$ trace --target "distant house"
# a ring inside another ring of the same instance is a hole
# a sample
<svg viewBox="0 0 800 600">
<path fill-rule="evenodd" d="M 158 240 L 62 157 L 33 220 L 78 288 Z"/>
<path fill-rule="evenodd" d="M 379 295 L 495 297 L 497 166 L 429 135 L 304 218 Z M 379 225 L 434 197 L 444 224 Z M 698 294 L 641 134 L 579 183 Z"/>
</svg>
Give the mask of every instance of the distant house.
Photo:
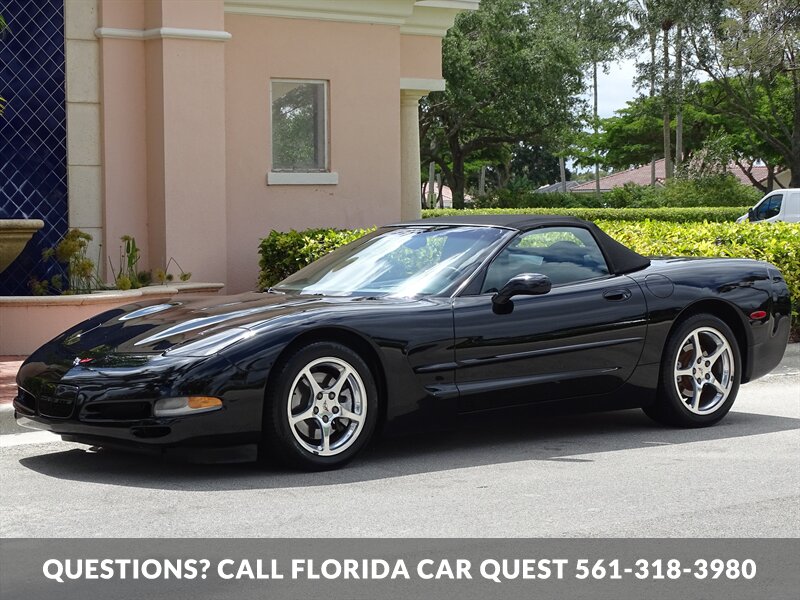
<svg viewBox="0 0 800 600">
<path fill-rule="evenodd" d="M 537 193 L 549 193 L 560 192 L 564 191 L 565 186 L 567 191 L 571 191 L 575 188 L 581 185 L 578 181 L 568 181 L 564 183 L 560 182 L 542 186 L 534 191 Z"/>
<path fill-rule="evenodd" d="M 600 192 L 607 192 L 614 188 L 621 187 L 627 184 L 651 185 L 651 164 L 646 165 L 611 174 L 600 179 Z M 736 177 L 743 185 L 753 185 L 753 183 L 742 168 L 732 163 L 727 170 Z M 763 184 L 767 181 L 768 171 L 766 166 L 752 165 L 750 173 L 758 182 Z M 665 175 L 664 159 L 655 161 L 656 186 L 664 185 Z M 595 181 L 593 180 L 576 186 L 570 189 L 571 192 L 580 193 L 594 193 L 596 188 Z M 787 170 L 776 174 L 776 186 L 781 187 L 787 187 L 789 179 Z"/>
<path fill-rule="evenodd" d="M 449 186 L 440 184 L 438 182 L 434 182 L 433 187 L 433 191 L 436 201 L 436 208 L 453 208 L 453 194 L 451 189 Z M 422 196 L 424 200 L 427 200 L 428 194 L 427 183 L 424 183 L 422 189 Z M 465 193 L 464 197 L 465 203 L 470 203 L 473 197 Z"/>
</svg>

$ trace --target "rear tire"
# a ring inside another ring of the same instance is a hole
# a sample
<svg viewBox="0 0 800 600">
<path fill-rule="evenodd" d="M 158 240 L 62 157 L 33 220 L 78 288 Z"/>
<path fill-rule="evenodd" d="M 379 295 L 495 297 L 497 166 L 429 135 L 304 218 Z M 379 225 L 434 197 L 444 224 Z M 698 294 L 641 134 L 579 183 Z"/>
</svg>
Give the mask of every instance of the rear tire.
<svg viewBox="0 0 800 600">
<path fill-rule="evenodd" d="M 738 392 L 741 378 L 741 357 L 735 336 L 729 326 L 722 320 L 712 315 L 703 313 L 690 317 L 678 326 L 668 339 L 662 359 L 657 399 L 654 404 L 643 409 L 648 416 L 660 423 L 674 426 L 695 428 L 713 425 L 722 419 L 732 407 Z"/>
<path fill-rule="evenodd" d="M 373 375 L 364 360 L 350 348 L 336 342 L 316 342 L 300 349 L 276 366 L 276 374 L 266 392 L 261 450 L 262 457 L 307 470 L 326 470 L 338 468 L 350 461 L 366 444 L 374 431 L 378 415 L 378 394 Z"/>
</svg>

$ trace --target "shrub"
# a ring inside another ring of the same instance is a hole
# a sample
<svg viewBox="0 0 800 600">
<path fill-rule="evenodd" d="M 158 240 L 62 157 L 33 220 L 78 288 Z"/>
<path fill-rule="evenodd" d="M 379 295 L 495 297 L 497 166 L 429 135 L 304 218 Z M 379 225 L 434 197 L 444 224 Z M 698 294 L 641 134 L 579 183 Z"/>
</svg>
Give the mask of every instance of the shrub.
<svg viewBox="0 0 800 600">
<path fill-rule="evenodd" d="M 631 183 L 628 183 L 621 187 L 613 188 L 601 196 L 606 207 L 613 208 L 652 208 L 661 207 L 665 205 L 663 198 L 664 188 L 660 187 L 644 186 Z"/>
<path fill-rule="evenodd" d="M 261 240 L 259 246 L 260 262 L 260 273 L 258 281 L 258 289 L 263 290 L 280 281 L 315 260 L 339 247 L 357 239 L 370 231 L 366 229 L 352 230 L 322 229 L 310 229 L 299 232 L 295 230 L 287 232 L 271 231 L 268 237 Z"/>
<path fill-rule="evenodd" d="M 691 179 L 677 178 L 670 180 L 665 187 L 661 190 L 659 199 L 662 206 L 679 207 L 739 206 L 753 206 L 764 194 L 751 186 L 741 184 L 735 177 L 729 174 L 724 174 Z"/>
<path fill-rule="evenodd" d="M 518 190 L 500 189 L 475 199 L 473 203 L 475 208 L 645 208 L 668 207 L 726 207 L 753 206 L 763 194 L 751 186 L 740 183 L 738 179 L 728 173 L 697 178 L 677 177 L 669 180 L 665 185 L 656 187 L 629 183 L 602 193 L 599 198 L 594 192 L 573 193 L 569 192 L 537 193 L 532 190 Z"/>
<path fill-rule="evenodd" d="M 657 221 L 684 222 L 700 222 L 704 221 L 731 222 L 747 212 L 747 206 L 740 207 L 704 207 L 682 208 L 586 208 L 566 209 L 544 208 L 502 209 L 471 209 L 467 210 L 445 209 L 435 209 L 423 211 L 423 217 L 427 218 L 431 217 L 478 214 L 551 214 L 575 216 L 582 219 L 595 221 L 599 219 L 627 221 L 642 221 L 647 219 Z"/>
<path fill-rule="evenodd" d="M 579 208 L 594 207 L 598 208 L 604 206 L 604 195 L 599 200 L 594 193 L 583 193 L 579 194 L 559 192 L 537 193 L 532 190 L 519 190 L 499 189 L 474 199 L 472 206 L 479 209 L 494 208 Z"/>
</svg>

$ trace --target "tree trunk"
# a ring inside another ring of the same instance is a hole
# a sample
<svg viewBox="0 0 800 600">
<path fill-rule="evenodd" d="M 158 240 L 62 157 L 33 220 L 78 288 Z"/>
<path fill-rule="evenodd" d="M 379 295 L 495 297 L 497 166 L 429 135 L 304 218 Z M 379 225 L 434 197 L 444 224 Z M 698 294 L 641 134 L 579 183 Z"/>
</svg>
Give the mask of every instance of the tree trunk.
<svg viewBox="0 0 800 600">
<path fill-rule="evenodd" d="M 562 192 L 565 193 L 567 192 L 566 177 L 565 160 L 563 156 L 559 156 L 559 163 L 561 182 Z"/>
<path fill-rule="evenodd" d="M 682 27 L 678 25 L 675 38 L 676 56 L 675 68 L 676 78 L 676 91 L 675 95 L 676 107 L 676 123 L 675 146 L 675 166 L 678 171 L 681 167 L 683 162 L 683 79 L 683 34 Z"/>
<path fill-rule="evenodd" d="M 670 91 L 669 86 L 669 63 L 669 30 L 666 26 L 663 30 L 663 76 L 664 78 L 662 86 L 663 118 L 664 159 L 665 179 L 669 180 L 672 176 L 671 145 L 670 111 L 669 102 L 669 95 Z"/>
<path fill-rule="evenodd" d="M 654 31 L 651 31 L 649 35 L 651 59 L 650 68 L 650 86 L 649 95 L 651 99 L 655 96 L 656 84 L 656 35 Z M 651 158 L 650 171 L 651 169 L 650 185 L 655 188 L 656 182 L 656 155 L 654 154 Z"/>
<path fill-rule="evenodd" d="M 452 175 L 452 179 L 450 183 L 453 201 L 453 207 L 457 209 L 464 209 L 465 182 L 465 163 L 464 158 L 460 151 L 460 146 L 454 150 L 451 146 L 451 151 L 453 159 Z"/>
<path fill-rule="evenodd" d="M 597 78 L 597 61 L 593 61 L 593 128 L 595 144 L 597 143 L 598 129 L 598 101 Z M 600 199 L 600 183 L 599 164 L 597 151 L 595 147 L 594 154 L 595 188 L 595 193 L 597 198 Z"/>
<path fill-rule="evenodd" d="M 793 188 L 800 188 L 800 147 L 798 153 L 794 154 L 792 162 L 788 166 L 791 172 L 791 176 L 788 187 Z"/>
<path fill-rule="evenodd" d="M 431 208 L 434 206 L 435 197 L 436 193 L 435 185 L 435 164 L 432 160 L 429 164 L 428 185 L 427 206 Z"/>
<path fill-rule="evenodd" d="M 794 118 L 791 143 L 791 157 L 786 166 L 790 169 L 791 173 L 790 181 L 788 187 L 792 188 L 796 188 L 800 187 L 800 86 L 796 85 L 795 89 Z"/>
</svg>

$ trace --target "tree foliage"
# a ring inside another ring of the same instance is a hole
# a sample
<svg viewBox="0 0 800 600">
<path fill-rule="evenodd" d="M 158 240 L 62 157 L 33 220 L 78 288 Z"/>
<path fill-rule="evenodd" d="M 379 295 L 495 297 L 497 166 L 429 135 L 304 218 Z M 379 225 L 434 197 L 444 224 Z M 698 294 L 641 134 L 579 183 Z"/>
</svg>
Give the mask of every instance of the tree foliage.
<svg viewBox="0 0 800 600">
<path fill-rule="evenodd" d="M 784 163 L 782 157 L 753 130 L 748 121 L 735 111 L 724 88 L 713 80 L 691 86 L 683 102 L 684 149 L 687 161 L 680 173 L 691 176 L 699 176 L 724 171 L 732 160 L 747 172 L 755 162 L 764 162 L 772 174 Z M 601 121 L 602 130 L 598 142 L 599 151 L 603 154 L 603 164 L 613 169 L 624 169 L 649 163 L 652 157 L 663 158 L 663 145 L 660 131 L 661 99 L 641 96 L 616 112 L 614 116 Z M 766 97 L 762 97 L 754 103 L 753 110 L 765 111 L 770 109 Z M 773 123 L 768 129 L 774 137 L 781 135 L 780 129 Z M 753 184 L 765 191 L 766 187 L 753 179 Z M 672 119 L 671 128 L 676 128 L 676 122 Z M 786 92 L 777 90 L 778 94 Z"/>
<path fill-rule="evenodd" d="M 726 103 L 719 105 L 723 115 L 740 119 L 754 135 L 755 141 L 762 144 L 779 157 L 783 166 L 792 170 L 791 186 L 800 186 L 800 4 L 795 0 L 706 0 L 704 17 L 697 20 L 690 29 L 694 67 L 711 79 L 726 96 Z"/>
<path fill-rule="evenodd" d="M 542 145 L 559 139 L 561 132 L 573 125 L 577 118 L 578 95 L 582 88 L 581 65 L 574 20 L 567 3 L 550 0 L 483 0 L 478 10 L 460 14 L 443 42 L 443 69 L 447 84 L 446 91 L 433 93 L 422 102 L 420 120 L 423 162 L 436 162 L 453 192 L 454 206 L 463 207 L 465 184 L 465 163 L 478 153 L 521 144 Z"/>
</svg>

